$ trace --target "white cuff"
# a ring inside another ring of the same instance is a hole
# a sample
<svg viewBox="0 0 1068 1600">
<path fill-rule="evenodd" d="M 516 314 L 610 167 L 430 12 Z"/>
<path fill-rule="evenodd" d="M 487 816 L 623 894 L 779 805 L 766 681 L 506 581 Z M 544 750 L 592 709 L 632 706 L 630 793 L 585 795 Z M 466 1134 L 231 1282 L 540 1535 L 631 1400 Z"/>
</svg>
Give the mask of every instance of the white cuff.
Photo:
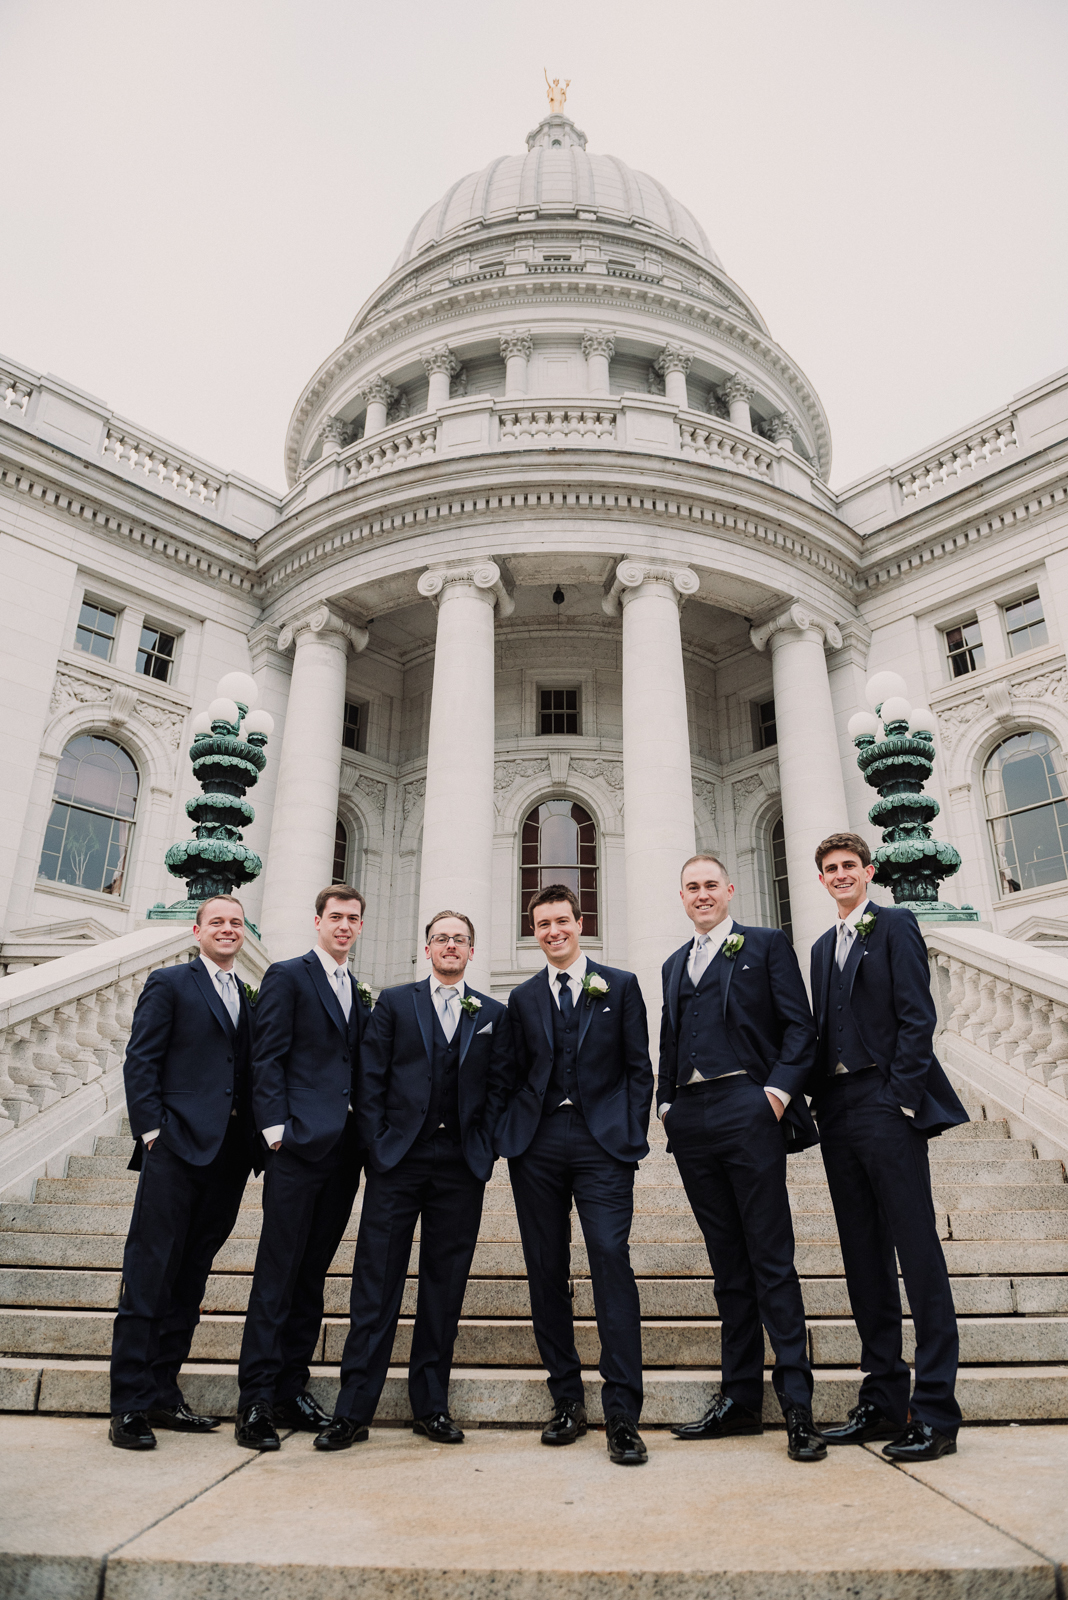
<svg viewBox="0 0 1068 1600">
<path fill-rule="evenodd" d="M 906 1107 L 902 1106 L 900 1108 L 905 1116 L 911 1119 L 915 1117 L 915 1111 Z"/>
<path fill-rule="evenodd" d="M 667 1102 L 657 1106 L 657 1114 L 659 1119 L 663 1122 L 664 1117 L 672 1102 Z"/>
<path fill-rule="evenodd" d="M 276 1142 L 280 1141 L 284 1132 L 284 1124 L 270 1127 L 261 1131 L 263 1136 L 268 1145 L 272 1145 Z"/>
<path fill-rule="evenodd" d="M 147 1146 L 158 1138 L 161 1129 L 157 1129 L 146 1133 L 141 1136 L 144 1143 Z"/>
<path fill-rule="evenodd" d="M 765 1085 L 765 1091 L 779 1100 L 785 1110 L 788 1106 L 792 1098 L 791 1093 L 769 1085 Z"/>
</svg>

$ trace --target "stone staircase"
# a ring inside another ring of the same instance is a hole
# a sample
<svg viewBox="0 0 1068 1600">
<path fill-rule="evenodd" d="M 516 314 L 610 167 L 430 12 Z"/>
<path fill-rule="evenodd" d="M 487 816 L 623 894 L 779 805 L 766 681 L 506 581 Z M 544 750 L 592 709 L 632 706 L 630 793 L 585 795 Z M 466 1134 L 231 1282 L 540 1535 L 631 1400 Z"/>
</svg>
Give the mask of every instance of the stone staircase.
<svg viewBox="0 0 1068 1600">
<path fill-rule="evenodd" d="M 971 1124 L 931 1143 L 935 1200 L 961 1324 L 960 1402 L 968 1421 L 1029 1421 L 1068 1417 L 1068 1184 L 1060 1161 L 1037 1159 L 1034 1147 L 973 1101 Z M 98 1139 L 93 1155 L 71 1155 L 65 1178 L 39 1178 L 32 1202 L 0 1202 L 0 1410 L 101 1414 L 108 1410 L 107 1363 L 123 1248 L 137 1179 L 126 1171 L 132 1140 L 125 1121 L 118 1136 Z M 638 1174 L 632 1248 L 644 1320 L 647 1424 L 664 1424 L 700 1415 L 718 1384 L 720 1334 L 707 1256 L 658 1123 L 653 1125 L 654 1148 Z M 547 1415 L 547 1395 L 532 1334 L 522 1255 L 505 1163 L 499 1163 L 487 1192 L 483 1222 L 456 1347 L 451 1403 L 454 1415 L 468 1423 L 530 1426 Z M 851 1319 L 831 1206 L 818 1150 L 790 1158 L 789 1179 L 816 1388 L 815 1413 L 819 1421 L 842 1417 L 857 1395 L 859 1341 Z M 236 1364 L 261 1218 L 259 1184 L 250 1181 L 235 1232 L 216 1260 L 182 1386 L 196 1409 L 230 1415 L 237 1404 Z M 331 1270 L 312 1386 L 323 1404 L 331 1405 L 346 1328 L 348 1281 L 360 1202 Z M 587 1262 L 576 1217 L 573 1263 L 578 1346 L 588 1373 L 591 1417 L 599 1417 L 596 1330 Z M 408 1419 L 405 1372 L 415 1305 L 415 1278 L 409 1278 L 380 1421 Z M 764 1412 L 770 1422 L 779 1415 L 768 1383 Z M 911 1324 L 906 1325 L 906 1357 L 911 1357 Z"/>
</svg>

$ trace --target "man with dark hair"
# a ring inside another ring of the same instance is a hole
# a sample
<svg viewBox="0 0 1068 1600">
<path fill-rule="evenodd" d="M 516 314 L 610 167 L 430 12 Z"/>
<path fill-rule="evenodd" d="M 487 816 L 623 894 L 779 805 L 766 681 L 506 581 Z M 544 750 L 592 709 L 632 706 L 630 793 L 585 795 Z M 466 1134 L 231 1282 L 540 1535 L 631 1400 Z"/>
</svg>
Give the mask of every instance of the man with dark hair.
<svg viewBox="0 0 1068 1600">
<path fill-rule="evenodd" d="M 449 1415 L 449 1384 L 454 1344 L 481 1218 L 484 1191 L 493 1169 L 492 1132 L 504 1100 L 503 1079 L 492 1053 L 508 1023 L 504 1005 L 466 986 L 463 974 L 474 952 L 474 926 L 466 914 L 445 910 L 427 924 L 425 953 L 432 966 L 430 978 L 381 992 L 362 1043 L 362 1089 L 358 1109 L 361 1137 L 368 1152 L 368 1170 L 353 1269 L 350 1328 L 341 1361 L 341 1385 L 333 1420 L 314 1442 L 319 1450 L 337 1451 L 367 1439 L 390 1363 L 416 1223 L 420 1222 L 418 1298 L 407 1378 L 415 1432 L 438 1444 L 461 1444 L 465 1436 Z"/>
<path fill-rule="evenodd" d="M 931 995 L 927 949 L 914 914 L 905 908 L 875 905 L 867 896 L 874 869 L 866 842 L 857 834 L 840 832 L 823 840 L 816 850 L 817 871 L 838 909 L 837 923 L 816 941 L 811 950 L 811 991 L 819 1028 L 819 1053 L 808 1089 L 818 1121 L 822 1153 L 839 1233 L 851 1306 L 862 1343 L 861 1366 L 865 1376 L 846 1424 L 823 1432 L 828 1443 L 838 1445 L 887 1439 L 883 1454 L 903 1462 L 932 1460 L 953 1452 L 961 1415 L 954 1393 L 958 1359 L 958 1333 L 950 1283 L 934 1212 L 927 1146 L 929 1138 L 969 1119 L 932 1050 L 936 1013 Z M 899 1261 L 915 1329 L 915 1380 L 910 1403 L 910 1371 L 902 1356 L 902 1316 L 897 1267 Z"/>
<path fill-rule="evenodd" d="M 509 1083 L 509 1100 L 497 1126 L 496 1150 L 507 1158 L 527 1268 L 534 1330 L 556 1411 L 541 1435 L 545 1445 L 568 1445 L 588 1431 L 581 1366 L 575 1344 L 570 1281 L 571 1213 L 574 1199 L 588 1252 L 601 1352 L 602 1399 L 610 1459 L 617 1464 L 643 1464 L 648 1454 L 637 1429 L 643 1401 L 640 1307 L 629 1252 L 634 1173 L 648 1151 L 647 1128 L 653 1087 L 645 1006 L 635 974 L 591 962 L 578 946 L 583 924 L 578 899 L 569 886 L 545 886 L 529 901 L 528 912 L 548 966 L 512 991 L 508 1004 L 511 1034 L 502 1033 L 501 1052 Z"/>
<path fill-rule="evenodd" d="M 194 1415 L 183 1399 L 177 1378 L 190 1349 L 212 1260 L 234 1227 L 249 1171 L 262 1169 L 251 1113 L 251 1008 L 233 969 L 246 931 L 241 902 L 226 894 L 200 904 L 193 931 L 201 952 L 195 961 L 152 971 L 137 1003 L 124 1064 L 127 1109 L 136 1142 L 130 1168 L 141 1173 L 123 1261 L 123 1290 L 114 1330 L 111 1363 L 111 1442 L 120 1448 L 144 1450 L 156 1445 L 152 1425 L 185 1432 L 206 1432 L 218 1426 L 218 1418 Z"/>
<path fill-rule="evenodd" d="M 815 1055 L 816 1033 L 796 956 L 781 930 L 736 925 L 728 913 L 734 890 L 724 865 L 712 856 L 696 856 L 683 865 L 680 896 L 696 935 L 665 962 L 657 1105 L 691 1205 L 706 1242 L 722 1324 L 722 1387 L 709 1410 L 697 1421 L 671 1429 L 682 1440 L 703 1440 L 763 1432 L 764 1328 L 776 1354 L 772 1384 L 786 1421 L 788 1454 L 794 1461 L 815 1462 L 827 1456 L 811 1412 L 813 1384 L 802 1295 L 794 1263 L 794 1236 L 786 1182 L 786 1152 L 816 1143 L 816 1134 L 803 1095 Z"/>
<path fill-rule="evenodd" d="M 363 896 L 348 885 L 331 885 L 316 897 L 317 944 L 304 956 L 272 964 L 264 976 L 257 1000 L 252 1068 L 254 1116 L 269 1151 L 264 1181 L 263 1220 L 239 1361 L 239 1408 L 234 1434 L 239 1444 L 260 1451 L 280 1448 L 277 1426 L 319 1432 L 331 1420 L 306 1389 L 323 1315 L 325 1277 L 349 1221 L 365 1158 L 353 1109 L 357 1097 L 360 1044 L 369 1014 L 370 991 L 354 983 L 348 968 L 349 952 L 362 930 Z"/>
</svg>

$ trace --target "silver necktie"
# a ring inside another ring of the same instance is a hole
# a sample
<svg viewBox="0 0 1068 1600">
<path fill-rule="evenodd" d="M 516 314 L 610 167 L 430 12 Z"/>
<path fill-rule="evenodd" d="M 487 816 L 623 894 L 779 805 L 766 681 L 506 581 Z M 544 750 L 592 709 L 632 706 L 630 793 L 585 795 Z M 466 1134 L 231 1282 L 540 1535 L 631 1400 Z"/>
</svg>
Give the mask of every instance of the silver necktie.
<svg viewBox="0 0 1068 1600">
<path fill-rule="evenodd" d="M 458 1023 L 458 1015 L 459 1007 L 453 1008 L 453 1002 L 459 999 L 455 986 L 438 985 L 438 994 L 443 1006 L 441 1022 L 447 1041 L 451 1042 Z"/>
<path fill-rule="evenodd" d="M 699 939 L 692 966 L 691 980 L 695 989 L 699 984 L 709 961 L 708 936 L 704 935 Z"/>
<path fill-rule="evenodd" d="M 338 966 L 335 973 L 335 984 L 338 997 L 346 1022 L 350 1019 L 351 1007 L 351 991 L 346 968 Z"/>
<path fill-rule="evenodd" d="M 229 972 L 219 972 L 218 981 L 222 998 L 232 1022 L 237 1026 L 240 1015 L 240 1000 L 233 974 Z"/>
<path fill-rule="evenodd" d="M 838 969 L 843 971 L 852 946 L 852 939 L 855 931 L 852 926 L 843 920 L 839 924 L 836 958 Z"/>
</svg>

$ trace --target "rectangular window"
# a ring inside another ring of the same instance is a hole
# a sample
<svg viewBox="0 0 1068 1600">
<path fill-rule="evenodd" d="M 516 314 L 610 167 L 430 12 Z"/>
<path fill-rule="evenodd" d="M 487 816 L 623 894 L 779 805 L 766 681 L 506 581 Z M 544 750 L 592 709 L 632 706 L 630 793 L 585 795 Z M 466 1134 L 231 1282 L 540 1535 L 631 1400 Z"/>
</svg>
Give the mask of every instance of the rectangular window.
<svg viewBox="0 0 1068 1600">
<path fill-rule="evenodd" d="M 105 609 L 85 599 L 82 604 L 75 639 L 75 647 L 106 661 L 110 660 L 117 624 L 117 613 Z"/>
<path fill-rule="evenodd" d="M 1036 595 L 1005 608 L 1004 614 L 1011 655 L 1017 655 L 1048 643 L 1048 634 L 1040 598 Z"/>
<path fill-rule="evenodd" d="M 771 839 L 772 874 L 778 924 L 781 929 L 792 942 L 792 925 L 783 821 L 781 817 L 772 830 Z"/>
<path fill-rule="evenodd" d="M 176 637 L 147 624 L 142 627 L 136 662 L 136 672 L 168 683 L 174 660 Z"/>
<path fill-rule="evenodd" d="M 953 676 L 957 677 L 982 669 L 985 664 L 985 654 L 978 622 L 974 621 L 945 631 L 945 638 L 947 653 Z"/>
<path fill-rule="evenodd" d="M 777 745 L 777 738 L 774 700 L 761 703 L 751 703 L 754 747 L 758 751 Z"/>
<path fill-rule="evenodd" d="M 557 263 L 570 262 L 572 258 L 570 254 L 544 254 L 542 258 L 544 262 L 555 262 Z"/>
<path fill-rule="evenodd" d="M 579 734 L 579 689 L 541 689 L 538 734 Z"/>
<path fill-rule="evenodd" d="M 362 707 L 358 704 L 346 703 L 344 712 L 343 735 L 343 744 L 344 748 L 355 751 L 362 750 L 361 739 Z"/>
</svg>

